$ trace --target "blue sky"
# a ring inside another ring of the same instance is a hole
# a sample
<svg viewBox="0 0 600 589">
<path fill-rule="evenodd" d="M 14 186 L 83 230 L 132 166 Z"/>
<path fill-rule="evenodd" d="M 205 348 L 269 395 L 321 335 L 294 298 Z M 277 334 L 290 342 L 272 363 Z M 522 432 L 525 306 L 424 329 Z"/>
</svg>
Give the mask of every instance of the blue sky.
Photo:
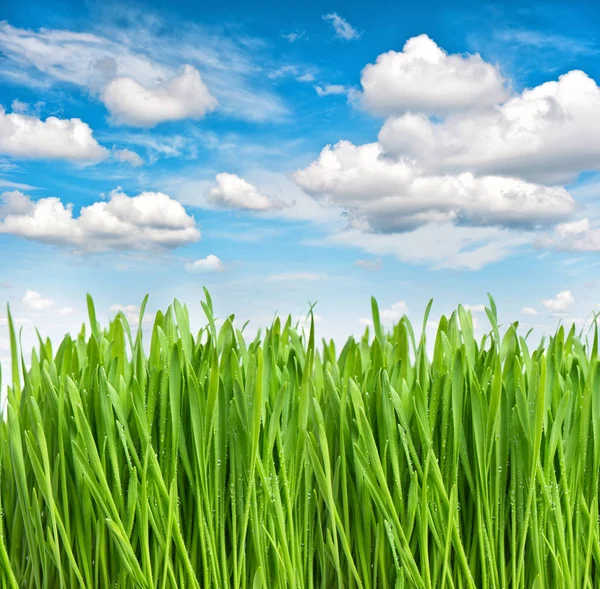
<svg viewBox="0 0 600 589">
<path fill-rule="evenodd" d="M 600 243 L 600 43 L 593 25 L 600 20 L 600 8 L 593 2 L 546 2 L 523 7 L 521 3 L 429 2 L 407 7 L 399 3 L 322 3 L 229 2 L 200 5 L 194 2 L 92 3 L 62 1 L 3 5 L 0 25 L 0 300 L 10 303 L 28 350 L 35 341 L 33 325 L 54 338 L 78 330 L 85 317 L 85 292 L 91 292 L 104 321 L 121 309 L 133 318 L 144 295 L 150 293 L 149 311 L 164 308 L 176 297 L 188 303 L 198 326 L 203 285 L 209 287 L 218 313 L 250 321 L 250 331 L 269 323 L 275 311 L 300 317 L 314 301 L 319 335 L 338 339 L 363 332 L 369 316 L 369 296 L 376 295 L 388 323 L 406 313 L 418 326 L 428 299 L 435 298 L 431 324 L 460 303 L 471 306 L 480 335 L 487 329 L 482 307 L 489 291 L 495 296 L 503 322 L 516 321 L 539 334 L 554 331 L 559 321 L 583 325 L 600 303 L 596 273 Z M 0 362 L 6 367 L 8 350 L 5 313 L 0 311 Z"/>
</svg>

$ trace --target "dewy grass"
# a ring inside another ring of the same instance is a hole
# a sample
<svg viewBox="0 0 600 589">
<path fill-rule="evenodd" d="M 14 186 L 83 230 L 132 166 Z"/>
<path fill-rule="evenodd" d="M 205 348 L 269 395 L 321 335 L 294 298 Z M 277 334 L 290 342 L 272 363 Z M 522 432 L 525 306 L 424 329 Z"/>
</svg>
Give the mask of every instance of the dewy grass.
<svg viewBox="0 0 600 589">
<path fill-rule="evenodd" d="M 42 338 L 26 369 L 9 314 L 13 366 L 6 416 L 0 420 L 0 587 L 5 588 L 111 587 L 276 588 L 582 588 L 600 587 L 600 531 L 598 512 L 600 457 L 600 368 L 597 330 L 591 345 L 561 326 L 549 342 L 531 351 L 513 324 L 500 336 L 493 299 L 487 312 L 492 328 L 480 343 L 474 339 L 471 314 L 462 307 L 439 323 L 432 359 L 427 358 L 424 336 L 417 340 L 406 317 L 386 334 L 373 300 L 374 339 L 349 340 L 340 352 L 330 341 L 317 348 L 312 325 L 308 338 L 277 318 L 263 336 L 247 344 L 229 317 L 217 332 L 210 298 L 206 292 L 207 325 L 195 338 L 190 332 L 187 310 L 176 300 L 166 313 L 156 315 L 148 356 L 143 352 L 141 330 L 132 333 L 122 313 L 102 332 L 88 298 L 91 334 L 65 338 L 57 349 Z"/>
</svg>

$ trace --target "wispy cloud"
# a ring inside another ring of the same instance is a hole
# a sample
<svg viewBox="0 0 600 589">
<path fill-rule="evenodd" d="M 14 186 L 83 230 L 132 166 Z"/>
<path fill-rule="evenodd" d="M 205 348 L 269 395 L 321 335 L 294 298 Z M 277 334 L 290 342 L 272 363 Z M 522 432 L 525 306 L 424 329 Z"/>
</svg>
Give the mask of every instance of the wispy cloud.
<svg viewBox="0 0 600 589">
<path fill-rule="evenodd" d="M 490 29 L 480 30 L 467 36 L 469 44 L 473 50 L 484 53 L 489 60 L 502 63 L 503 71 L 510 74 L 516 86 L 527 86 L 527 76 L 533 72 L 541 72 L 554 73 L 576 63 L 578 59 L 600 54 L 600 48 L 592 38 L 586 37 L 584 33 L 573 36 L 516 26 L 512 22 L 504 25 L 493 25 Z"/>
<path fill-rule="evenodd" d="M 15 27 L 5 22 L 0 22 L 0 50 L 5 61 L 0 75 L 36 87 L 67 83 L 83 87 L 96 96 L 100 96 L 107 84 L 118 78 L 131 78 L 139 85 L 148 89 L 155 88 L 176 75 L 183 65 L 188 64 L 199 71 L 206 86 L 219 102 L 221 112 L 235 118 L 259 121 L 271 121 L 279 119 L 288 113 L 288 109 L 277 95 L 266 88 L 261 80 L 266 65 L 270 65 L 272 61 L 265 52 L 261 41 L 240 34 L 228 36 L 221 30 L 183 22 L 167 28 L 161 18 L 146 18 L 143 28 L 134 21 L 124 25 L 113 22 L 101 22 L 94 31 L 81 33 L 55 29 L 42 29 L 35 31 Z"/>
<path fill-rule="evenodd" d="M 497 39 L 509 44 L 515 44 L 521 47 L 529 47 L 545 51 L 558 51 L 574 55 L 591 55 L 598 54 L 599 50 L 595 43 L 590 40 L 552 33 L 521 28 L 507 28 L 496 31 L 495 36 Z"/>
<path fill-rule="evenodd" d="M 278 80 L 284 78 L 295 78 L 296 81 L 301 82 L 311 82 L 315 80 L 315 68 L 311 68 L 298 64 L 286 64 L 268 72 L 267 77 L 272 80 Z"/>
<path fill-rule="evenodd" d="M 0 177 L 0 187 L 4 188 L 8 188 L 20 190 L 34 190 L 38 187 L 33 186 L 23 183 L 16 182 Z"/>
<path fill-rule="evenodd" d="M 148 163 L 152 164 L 162 158 L 180 158 L 188 160 L 197 159 L 199 149 L 216 149 L 219 145 L 219 138 L 212 133 L 195 129 L 188 129 L 185 134 L 165 134 L 153 130 L 152 132 L 143 130 L 136 132 L 116 130 L 106 131 L 98 133 L 98 138 L 105 142 L 115 142 L 144 149 Z"/>
<path fill-rule="evenodd" d="M 336 36 L 341 39 L 346 41 L 353 40 L 360 38 L 361 33 L 356 29 L 345 19 L 336 13 L 330 13 L 322 16 L 324 20 L 330 22 L 334 30 Z"/>
<path fill-rule="evenodd" d="M 301 30 L 299 31 L 295 31 L 287 33 L 282 33 L 282 37 L 288 41 L 289 43 L 293 43 L 300 40 L 309 40 L 305 30 Z"/>
</svg>

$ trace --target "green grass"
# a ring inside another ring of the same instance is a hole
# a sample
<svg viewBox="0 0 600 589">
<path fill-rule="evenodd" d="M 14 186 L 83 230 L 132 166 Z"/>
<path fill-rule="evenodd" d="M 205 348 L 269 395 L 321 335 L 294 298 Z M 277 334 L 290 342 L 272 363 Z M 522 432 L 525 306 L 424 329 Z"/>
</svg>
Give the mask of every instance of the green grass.
<svg viewBox="0 0 600 589">
<path fill-rule="evenodd" d="M 532 351 L 513 323 L 500 336 L 493 298 L 487 313 L 492 328 L 480 343 L 474 339 L 471 314 L 462 307 L 439 323 L 432 359 L 405 317 L 386 334 L 373 301 L 374 338 L 349 339 L 341 351 L 331 341 L 316 345 L 312 326 L 307 336 L 277 318 L 263 336 L 247 343 L 229 317 L 217 332 L 210 297 L 206 292 L 207 325 L 195 336 L 190 333 L 187 309 L 177 302 L 155 318 L 148 356 L 143 352 L 141 331 L 132 333 L 122 313 L 103 332 L 97 322 L 92 300 L 88 298 L 91 334 L 65 338 L 57 349 L 41 338 L 26 367 L 9 314 L 13 367 L 6 416 L 0 419 L 0 588 L 152 587 L 317 588 L 600 588 L 600 534 L 598 493 L 600 465 L 600 370 L 597 330 L 591 344 L 561 326 L 555 335 Z"/>
</svg>

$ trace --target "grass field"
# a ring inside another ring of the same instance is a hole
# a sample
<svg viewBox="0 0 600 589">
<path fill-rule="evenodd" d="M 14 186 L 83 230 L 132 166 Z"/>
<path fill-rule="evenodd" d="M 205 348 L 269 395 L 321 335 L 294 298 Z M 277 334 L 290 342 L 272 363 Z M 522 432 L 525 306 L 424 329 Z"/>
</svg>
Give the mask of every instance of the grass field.
<svg viewBox="0 0 600 589">
<path fill-rule="evenodd" d="M 600 469 L 600 370 L 597 330 L 589 343 L 562 326 L 553 337 L 532 350 L 513 324 L 499 332 L 493 298 L 487 311 L 491 329 L 481 342 L 474 339 L 471 314 L 462 307 L 440 322 L 431 359 L 426 356 L 426 342 L 405 318 L 385 333 L 373 300 L 373 332 L 336 350 L 332 342 L 315 342 L 313 327 L 304 334 L 277 318 L 263 336 L 247 343 L 228 318 L 217 331 L 210 296 L 206 292 L 206 326 L 197 334 L 190 333 L 187 309 L 178 303 L 156 316 L 147 355 L 139 331 L 132 333 L 122 313 L 103 331 L 97 322 L 92 299 L 88 298 L 91 332 L 57 343 L 42 340 L 25 365 L 9 315 L 13 375 L 3 375 L 3 391 L 8 390 L 8 408 L 0 423 L 0 587 L 5 588 L 245 587 L 250 588 L 582 588 L 600 587 L 599 473 Z"/>
</svg>

